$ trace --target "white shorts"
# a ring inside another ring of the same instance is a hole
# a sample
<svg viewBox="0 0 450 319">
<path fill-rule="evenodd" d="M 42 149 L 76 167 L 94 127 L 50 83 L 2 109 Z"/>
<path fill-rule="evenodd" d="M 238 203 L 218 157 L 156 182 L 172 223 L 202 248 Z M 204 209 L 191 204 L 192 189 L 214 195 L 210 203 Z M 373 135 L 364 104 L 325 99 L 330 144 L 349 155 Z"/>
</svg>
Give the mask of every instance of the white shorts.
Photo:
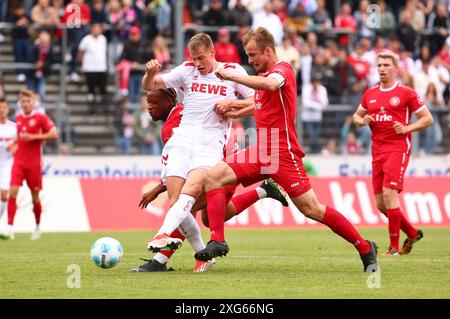
<svg viewBox="0 0 450 319">
<path fill-rule="evenodd" d="M 162 164 L 161 175 L 161 180 L 164 184 L 167 177 L 172 176 L 180 177 L 186 179 L 188 174 L 191 170 L 203 168 L 208 169 L 214 166 L 218 163 L 223 160 L 224 148 L 226 144 L 226 138 L 224 134 L 213 134 L 210 136 L 200 136 L 192 132 L 194 134 L 187 134 L 177 131 L 170 139 L 165 146 L 162 152 L 161 159 Z"/>
<path fill-rule="evenodd" d="M 12 166 L 12 160 L 5 162 L 0 164 L 0 189 L 3 190 L 8 190 L 10 189 L 10 185 Z"/>
</svg>

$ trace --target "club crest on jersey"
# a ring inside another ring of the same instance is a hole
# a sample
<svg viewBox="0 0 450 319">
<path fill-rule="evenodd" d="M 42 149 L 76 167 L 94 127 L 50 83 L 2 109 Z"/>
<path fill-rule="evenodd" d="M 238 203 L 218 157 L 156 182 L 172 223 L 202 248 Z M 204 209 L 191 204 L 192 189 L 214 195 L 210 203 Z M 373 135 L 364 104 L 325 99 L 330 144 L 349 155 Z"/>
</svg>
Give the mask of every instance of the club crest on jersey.
<svg viewBox="0 0 450 319">
<path fill-rule="evenodd" d="M 385 113 L 386 111 L 384 107 L 382 106 L 380 109 L 381 114 L 382 113 Z"/>
<path fill-rule="evenodd" d="M 32 119 L 29 121 L 29 126 L 32 127 L 30 126 L 35 126 L 36 122 L 34 119 Z"/>
<path fill-rule="evenodd" d="M 391 98 L 390 101 L 390 105 L 392 106 L 396 106 L 400 104 L 400 98 L 396 96 L 395 96 Z"/>
</svg>

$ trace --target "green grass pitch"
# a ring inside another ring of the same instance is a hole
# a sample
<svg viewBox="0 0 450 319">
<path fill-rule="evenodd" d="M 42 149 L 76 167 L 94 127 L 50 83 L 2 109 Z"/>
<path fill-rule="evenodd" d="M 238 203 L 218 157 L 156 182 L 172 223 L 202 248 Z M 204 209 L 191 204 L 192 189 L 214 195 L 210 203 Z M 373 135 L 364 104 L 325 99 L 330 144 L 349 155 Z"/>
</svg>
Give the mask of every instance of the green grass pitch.
<svg viewBox="0 0 450 319">
<path fill-rule="evenodd" d="M 18 234 L 15 241 L 0 241 L 0 298 L 200 298 L 450 298 L 450 229 L 440 228 L 424 228 L 425 238 L 414 247 L 410 256 L 392 257 L 379 256 L 379 288 L 368 288 L 368 274 L 363 272 L 360 259 L 353 247 L 328 229 L 308 229 L 234 230 L 226 230 L 227 239 L 231 249 L 227 258 L 218 258 L 217 264 L 206 273 L 193 273 L 194 260 L 192 248 L 187 243 L 175 254 L 169 264 L 176 271 L 163 273 L 128 273 L 127 270 L 143 263 L 138 259 L 151 257 L 144 247 L 155 232 L 44 233 L 38 242 L 30 241 L 29 234 Z M 105 270 L 96 267 L 90 259 L 90 247 L 95 240 L 104 236 L 112 236 L 119 240 L 124 248 L 124 257 L 117 267 Z M 377 241 L 382 253 L 388 245 L 387 228 L 360 229 L 363 237 Z M 66 271 L 69 264 L 78 264 L 81 270 L 80 279 L 81 288 L 67 288 L 67 279 L 72 274 Z M 205 231 L 204 240 L 209 236 Z"/>
</svg>

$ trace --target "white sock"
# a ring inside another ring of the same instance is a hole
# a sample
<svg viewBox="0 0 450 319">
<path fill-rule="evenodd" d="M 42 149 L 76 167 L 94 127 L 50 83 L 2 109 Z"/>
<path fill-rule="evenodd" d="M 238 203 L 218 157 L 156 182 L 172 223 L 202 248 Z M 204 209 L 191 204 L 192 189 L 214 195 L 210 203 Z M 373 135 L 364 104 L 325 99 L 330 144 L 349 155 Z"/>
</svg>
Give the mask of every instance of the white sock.
<svg viewBox="0 0 450 319">
<path fill-rule="evenodd" d="M 158 253 L 152 258 L 154 259 L 160 263 L 162 264 L 166 264 L 167 263 L 169 258 L 163 254 L 162 253 Z"/>
<path fill-rule="evenodd" d="M 40 225 L 36 225 L 35 230 L 35 232 L 40 232 Z"/>
<path fill-rule="evenodd" d="M 193 214 L 188 214 L 187 218 L 181 223 L 179 228 L 180 232 L 184 235 L 194 250 L 196 252 L 205 248 L 206 246 L 201 236 L 201 232 L 198 224 L 196 220 L 192 215 Z"/>
<path fill-rule="evenodd" d="M 260 187 L 256 187 L 255 189 L 258 194 L 260 200 L 261 199 L 265 198 L 267 197 L 267 193 L 264 189 Z"/>
<path fill-rule="evenodd" d="M 184 194 L 180 194 L 179 198 L 175 203 L 169 210 L 165 217 L 163 224 L 158 232 L 158 235 L 163 233 L 170 234 L 185 220 L 188 215 L 191 215 L 190 211 L 195 202 L 195 198 L 191 196 Z"/>
<path fill-rule="evenodd" d="M 6 201 L 1 201 L 0 204 L 0 220 L 5 210 L 6 206 Z"/>
<path fill-rule="evenodd" d="M 7 234 L 14 234 L 14 229 L 13 225 L 9 225 L 9 224 L 6 226 L 6 230 Z"/>
</svg>

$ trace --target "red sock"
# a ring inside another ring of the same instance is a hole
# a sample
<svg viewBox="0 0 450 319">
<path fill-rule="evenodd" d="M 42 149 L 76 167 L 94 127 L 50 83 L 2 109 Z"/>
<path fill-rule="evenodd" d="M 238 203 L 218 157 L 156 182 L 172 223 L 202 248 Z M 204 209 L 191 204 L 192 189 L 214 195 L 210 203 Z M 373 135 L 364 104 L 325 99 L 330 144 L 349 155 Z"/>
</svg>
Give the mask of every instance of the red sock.
<svg viewBox="0 0 450 319">
<path fill-rule="evenodd" d="M 8 215 L 8 225 L 13 225 L 14 221 L 14 218 L 16 213 L 17 207 L 16 203 L 16 199 L 11 198 L 9 199 L 8 200 L 8 207 L 7 211 Z"/>
<path fill-rule="evenodd" d="M 409 239 L 414 239 L 417 235 L 418 234 L 417 229 L 413 227 L 406 217 L 405 217 L 403 213 L 401 213 L 401 230 L 407 235 Z"/>
<path fill-rule="evenodd" d="M 36 224 L 36 225 L 40 225 L 40 221 L 42 209 L 41 204 L 39 201 L 38 203 L 34 203 L 33 210 L 35 216 Z"/>
<path fill-rule="evenodd" d="M 237 195 L 232 198 L 231 201 L 232 202 L 234 206 L 236 211 L 236 215 L 237 215 L 253 204 L 257 201 L 259 200 L 259 196 L 256 190 L 252 188 L 252 190 Z"/>
<path fill-rule="evenodd" d="M 176 228 L 169 236 L 169 237 L 174 238 L 178 238 L 184 241 L 185 240 L 185 236 L 177 229 Z M 162 250 L 159 252 L 168 258 L 169 258 L 172 256 L 175 251 L 169 250 Z"/>
<path fill-rule="evenodd" d="M 326 206 L 326 210 L 323 218 L 321 222 L 329 227 L 334 232 L 352 244 L 353 244 L 360 254 L 367 254 L 370 250 L 370 246 L 361 236 L 349 221 L 340 213 L 334 209 L 330 207 Z"/>
<path fill-rule="evenodd" d="M 388 227 L 389 231 L 390 243 L 390 247 L 399 250 L 399 243 L 400 227 L 401 223 L 402 215 L 400 208 L 396 208 L 392 209 L 387 209 L 386 212 L 389 222 Z"/>
<path fill-rule="evenodd" d="M 226 206 L 225 191 L 223 188 L 211 190 L 206 192 L 207 200 L 207 210 L 210 228 L 211 234 L 211 240 L 213 240 L 221 242 L 225 241 L 224 234 L 224 223 L 226 212 Z"/>
</svg>

